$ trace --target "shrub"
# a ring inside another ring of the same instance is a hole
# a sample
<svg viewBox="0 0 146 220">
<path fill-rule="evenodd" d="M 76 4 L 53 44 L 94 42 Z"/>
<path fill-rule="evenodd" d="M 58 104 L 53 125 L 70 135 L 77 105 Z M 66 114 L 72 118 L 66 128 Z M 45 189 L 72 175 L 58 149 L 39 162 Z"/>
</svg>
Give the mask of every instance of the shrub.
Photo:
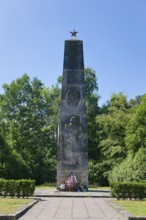
<svg viewBox="0 0 146 220">
<path fill-rule="evenodd" d="M 30 196 L 34 193 L 35 187 L 35 181 L 33 180 L 20 180 L 22 188 L 22 195 L 23 199 L 26 195 L 26 197 Z"/>
<path fill-rule="evenodd" d="M 0 195 L 2 195 L 4 190 L 5 180 L 0 179 Z"/>
<path fill-rule="evenodd" d="M 123 199 L 133 199 L 137 200 L 135 199 L 144 200 L 142 199 L 146 198 L 146 185 L 145 183 L 135 182 L 118 182 L 116 183 L 111 183 L 111 192 L 112 196 L 116 197 L 118 200 L 122 198 Z"/>
<path fill-rule="evenodd" d="M 4 187 L 3 191 L 4 189 L 4 197 L 6 197 L 8 195 L 12 197 L 15 196 L 15 180 L 5 180 L 4 183 L 5 181 Z"/>
<path fill-rule="evenodd" d="M 122 181 L 129 182 L 141 182 L 145 180 L 146 180 L 146 165 L 145 167 L 146 161 L 146 149 L 142 148 L 138 150 L 138 151 L 135 155 L 131 154 L 128 155 L 126 159 L 122 160 L 124 161 L 114 167 L 109 176 L 109 182 L 124 182 Z"/>
<path fill-rule="evenodd" d="M 23 198 L 26 197 L 33 195 L 35 188 L 35 181 L 33 180 L 27 180 L 21 179 L 23 180 L 0 180 L 0 195 L 5 196 L 3 197 L 9 196 L 14 197 L 12 196 L 16 196 L 18 197 L 22 196 Z"/>
<path fill-rule="evenodd" d="M 15 183 L 15 189 L 16 191 L 15 192 L 17 197 L 19 198 L 21 195 L 22 187 L 21 180 L 17 180 Z"/>
</svg>

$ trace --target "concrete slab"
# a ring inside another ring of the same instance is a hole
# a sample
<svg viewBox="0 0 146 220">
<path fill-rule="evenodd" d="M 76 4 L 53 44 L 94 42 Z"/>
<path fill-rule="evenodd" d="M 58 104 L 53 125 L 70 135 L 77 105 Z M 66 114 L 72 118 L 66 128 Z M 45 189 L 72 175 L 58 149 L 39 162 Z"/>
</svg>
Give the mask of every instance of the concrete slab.
<svg viewBox="0 0 146 220">
<path fill-rule="evenodd" d="M 87 219 L 94 220 L 92 219 L 103 220 L 126 220 L 129 218 L 124 214 L 123 214 L 118 210 L 113 207 L 110 203 L 111 199 L 101 198 L 96 198 L 92 197 L 88 198 L 78 198 L 74 197 L 70 198 L 52 197 L 45 197 L 47 198 L 42 198 L 42 200 L 38 203 L 23 216 L 18 220 L 60 220 L 64 219 L 66 220 L 70 220 L 74 219 L 75 220 Z"/>
</svg>

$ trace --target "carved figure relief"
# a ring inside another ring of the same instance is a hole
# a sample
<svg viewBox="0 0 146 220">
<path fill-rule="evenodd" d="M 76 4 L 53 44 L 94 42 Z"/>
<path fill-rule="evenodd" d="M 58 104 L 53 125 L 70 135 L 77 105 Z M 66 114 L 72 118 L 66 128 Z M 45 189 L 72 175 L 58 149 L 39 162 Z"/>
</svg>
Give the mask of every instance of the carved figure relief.
<svg viewBox="0 0 146 220">
<path fill-rule="evenodd" d="M 67 96 L 66 94 L 67 102 L 68 104 L 73 106 L 77 106 L 80 100 L 80 94 L 78 90 L 74 89 L 71 89 L 67 91 Z"/>
<path fill-rule="evenodd" d="M 84 142 L 86 138 L 86 137 L 84 133 L 82 125 L 81 125 L 79 116 L 71 116 L 69 120 L 69 123 L 65 124 L 64 131 L 64 162 L 65 164 L 76 165 L 80 165 L 81 163 L 81 153 L 83 152 L 84 146 Z"/>
</svg>

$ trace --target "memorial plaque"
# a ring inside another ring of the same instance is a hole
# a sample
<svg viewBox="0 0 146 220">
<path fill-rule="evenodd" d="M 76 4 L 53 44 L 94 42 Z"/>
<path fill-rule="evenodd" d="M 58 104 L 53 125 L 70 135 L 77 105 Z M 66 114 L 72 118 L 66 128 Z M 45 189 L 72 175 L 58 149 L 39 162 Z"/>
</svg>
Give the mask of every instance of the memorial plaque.
<svg viewBox="0 0 146 220">
<path fill-rule="evenodd" d="M 67 74 L 67 84 L 83 84 L 84 82 L 84 76 L 82 72 L 80 71 L 81 72 L 77 71 L 68 71 Z"/>
</svg>

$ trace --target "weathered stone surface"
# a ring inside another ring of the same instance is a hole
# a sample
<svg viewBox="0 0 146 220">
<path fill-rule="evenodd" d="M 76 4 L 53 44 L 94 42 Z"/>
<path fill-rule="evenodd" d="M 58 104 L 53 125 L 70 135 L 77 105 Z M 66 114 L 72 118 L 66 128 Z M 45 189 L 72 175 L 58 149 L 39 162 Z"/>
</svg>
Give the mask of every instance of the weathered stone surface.
<svg viewBox="0 0 146 220">
<path fill-rule="evenodd" d="M 85 94 L 84 71 L 83 48 L 83 42 L 79 40 L 65 40 L 64 63 L 63 72 L 62 89 L 60 111 L 60 117 L 58 139 L 58 151 L 57 174 L 57 187 L 68 178 L 67 177 L 71 172 L 75 173 L 79 181 L 86 183 L 88 186 L 88 150 L 87 152 L 88 144 L 87 126 L 86 119 Z"/>
<path fill-rule="evenodd" d="M 66 40 L 65 42 L 64 59 L 64 71 L 65 69 L 72 70 L 80 69 L 82 70 L 84 69 L 83 52 L 83 45 L 82 41 L 78 40 Z"/>
</svg>

